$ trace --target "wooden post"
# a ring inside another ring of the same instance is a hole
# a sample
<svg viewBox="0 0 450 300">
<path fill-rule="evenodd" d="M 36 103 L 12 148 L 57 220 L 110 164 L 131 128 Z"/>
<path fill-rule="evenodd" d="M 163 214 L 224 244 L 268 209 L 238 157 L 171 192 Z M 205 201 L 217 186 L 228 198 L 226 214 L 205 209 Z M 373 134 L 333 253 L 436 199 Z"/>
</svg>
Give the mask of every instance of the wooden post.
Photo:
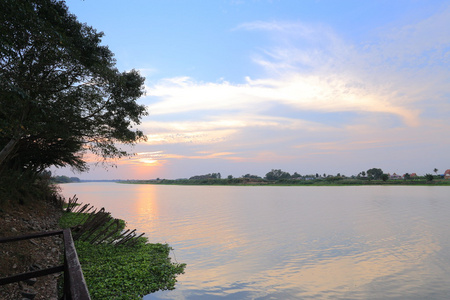
<svg viewBox="0 0 450 300">
<path fill-rule="evenodd" d="M 65 293 L 68 293 L 68 299 L 73 300 L 91 300 L 78 258 L 76 250 L 73 241 L 70 229 L 65 229 L 63 230 L 65 249 L 65 270 L 64 274 L 65 286 Z"/>
</svg>

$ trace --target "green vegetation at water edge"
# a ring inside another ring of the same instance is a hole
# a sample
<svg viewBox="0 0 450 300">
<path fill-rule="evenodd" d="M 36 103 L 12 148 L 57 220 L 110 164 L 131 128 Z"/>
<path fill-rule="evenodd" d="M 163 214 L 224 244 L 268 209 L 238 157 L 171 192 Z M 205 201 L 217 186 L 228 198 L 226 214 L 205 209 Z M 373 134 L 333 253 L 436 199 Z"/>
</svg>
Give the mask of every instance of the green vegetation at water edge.
<svg viewBox="0 0 450 300">
<path fill-rule="evenodd" d="M 248 185 L 271 186 L 277 185 L 280 186 L 344 186 L 377 185 L 421 185 L 444 186 L 450 186 L 450 180 L 439 179 L 429 180 L 425 178 L 411 179 L 386 180 L 374 180 L 351 178 L 345 178 L 333 176 L 333 177 L 313 179 L 282 179 L 278 180 L 254 179 L 250 180 L 246 178 L 218 179 L 214 179 L 210 178 L 206 179 L 183 179 L 171 180 L 167 179 L 157 180 L 134 180 L 120 181 L 120 183 L 137 184 L 145 184 L 188 185 Z"/>
<path fill-rule="evenodd" d="M 53 176 L 49 179 L 54 183 L 71 183 L 80 182 L 81 180 L 77 177 L 70 177 L 62 175 L 63 176 Z"/>
<path fill-rule="evenodd" d="M 98 245 L 91 245 L 86 242 L 75 242 L 84 276 L 92 299 L 142 299 L 143 296 L 160 290 L 167 290 L 174 289 L 176 281 L 176 275 L 180 274 L 184 272 L 185 264 L 172 263 L 169 257 L 170 247 L 165 244 L 157 244 L 141 243 L 132 247 L 122 246 L 116 246 L 104 244 Z"/>
<path fill-rule="evenodd" d="M 133 180 L 121 181 L 121 183 L 154 184 L 200 185 L 312 185 L 317 186 L 340 185 L 450 185 L 450 181 L 446 175 L 437 175 L 437 169 L 433 169 L 436 175 L 427 174 L 424 176 L 417 176 L 415 172 L 411 174 L 407 173 L 402 176 L 395 174 L 391 175 L 383 172 L 380 168 L 372 168 L 356 175 L 346 176 L 339 173 L 335 176 L 327 174 L 322 175 L 318 174 L 301 175 L 296 172 L 291 174 L 280 169 L 273 169 L 266 174 L 264 178 L 256 175 L 246 174 L 236 178 L 230 175 L 226 178 L 222 178 L 221 173 L 211 173 L 203 175 L 198 175 L 183 179 L 170 180 L 166 179 L 146 180 Z"/>
<path fill-rule="evenodd" d="M 380 168 L 372 168 L 368 170 L 360 172 L 358 175 L 346 176 L 339 173 L 335 176 L 327 174 L 320 175 L 319 173 L 306 175 L 301 175 L 295 171 L 293 174 L 277 169 L 272 169 L 264 178 L 257 175 L 246 174 L 236 178 L 231 175 L 224 179 L 220 173 L 211 173 L 203 175 L 198 175 L 187 178 L 172 180 L 168 179 L 144 180 L 132 180 L 120 181 L 123 183 L 153 184 L 168 184 L 191 185 L 312 185 L 316 186 L 331 185 L 450 185 L 450 181 L 446 175 L 450 170 L 447 170 L 445 174 L 441 175 L 437 175 L 437 168 L 433 169 L 436 175 L 427 174 L 424 176 L 419 176 L 415 173 L 411 174 L 407 173 L 401 176 L 394 173 L 392 175 L 384 173 Z"/>
<path fill-rule="evenodd" d="M 186 265 L 172 262 L 169 253 L 171 249 L 169 245 L 156 243 L 157 244 L 148 243 L 146 238 L 140 238 L 139 242 L 132 246 L 122 245 L 117 246 L 105 243 L 95 245 L 82 241 L 75 241 L 75 244 L 86 282 L 92 299 L 142 299 L 143 296 L 160 290 L 170 290 L 175 288 L 176 276 L 183 273 Z M 61 227 L 69 227 L 77 224 L 86 217 L 81 214 L 65 213 L 60 221 Z M 124 225 L 124 221 L 120 222 Z"/>
</svg>

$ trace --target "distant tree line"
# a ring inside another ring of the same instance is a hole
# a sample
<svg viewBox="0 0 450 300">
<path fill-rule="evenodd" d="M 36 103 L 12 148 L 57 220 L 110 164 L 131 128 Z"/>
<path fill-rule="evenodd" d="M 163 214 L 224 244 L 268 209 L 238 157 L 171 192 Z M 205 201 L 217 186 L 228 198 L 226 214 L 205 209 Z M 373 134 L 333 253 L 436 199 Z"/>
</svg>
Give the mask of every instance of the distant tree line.
<svg viewBox="0 0 450 300">
<path fill-rule="evenodd" d="M 271 184 L 276 183 L 285 184 L 310 184 L 323 182 L 324 184 L 336 182 L 341 182 L 341 184 L 363 184 L 366 182 L 385 182 L 392 178 L 403 179 L 403 181 L 398 181 L 399 183 L 413 180 L 431 182 L 435 178 L 440 178 L 440 176 L 434 176 L 430 174 L 423 176 L 414 175 L 414 177 L 407 173 L 402 176 L 398 176 L 392 177 L 379 168 L 372 168 L 348 177 L 339 173 L 335 175 L 326 174 L 320 175 L 318 173 L 312 174 L 302 175 L 297 172 L 291 173 L 278 169 L 273 169 L 266 173 L 264 177 L 253 175 L 248 173 L 236 178 L 230 175 L 223 179 L 220 173 L 210 173 L 203 175 L 197 175 L 193 176 L 188 179 L 169 180 L 165 179 L 161 180 L 157 179 L 158 183 L 167 184 L 199 184 L 212 185 L 241 184 Z M 437 168 L 434 172 L 437 173 Z"/>
<path fill-rule="evenodd" d="M 55 183 L 70 183 L 79 182 L 81 181 L 80 178 L 76 177 L 70 177 L 62 175 L 63 176 L 57 176 L 51 177 L 51 181 Z"/>
<path fill-rule="evenodd" d="M 202 175 L 198 175 L 190 177 L 189 180 L 195 180 L 212 179 L 221 179 L 221 174 L 219 173 L 208 173 L 210 174 Z"/>
</svg>

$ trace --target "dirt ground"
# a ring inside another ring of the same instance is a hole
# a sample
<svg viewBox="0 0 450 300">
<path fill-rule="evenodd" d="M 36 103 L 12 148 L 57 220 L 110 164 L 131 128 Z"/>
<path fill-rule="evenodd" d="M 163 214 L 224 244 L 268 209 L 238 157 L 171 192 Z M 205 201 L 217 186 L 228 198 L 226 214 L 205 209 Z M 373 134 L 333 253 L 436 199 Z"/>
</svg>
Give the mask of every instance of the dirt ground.
<svg viewBox="0 0 450 300">
<path fill-rule="evenodd" d="M 63 240 L 61 235 L 47 237 L 8 243 L 0 243 L 0 278 L 27 272 L 33 269 L 40 269 L 62 265 Z M 22 205 L 6 203 L 0 206 L 0 237 L 16 236 L 59 229 L 58 225 L 58 221 L 61 215 L 61 210 L 47 203 L 37 202 Z M 41 299 L 54 300 L 58 299 L 57 294 L 57 281 L 63 275 L 60 273 L 53 274 L 36 278 L 36 281 L 16 283 L 0 286 L 0 299 L 32 299 L 32 296 L 27 297 L 25 293 L 37 294 L 33 299 Z"/>
</svg>

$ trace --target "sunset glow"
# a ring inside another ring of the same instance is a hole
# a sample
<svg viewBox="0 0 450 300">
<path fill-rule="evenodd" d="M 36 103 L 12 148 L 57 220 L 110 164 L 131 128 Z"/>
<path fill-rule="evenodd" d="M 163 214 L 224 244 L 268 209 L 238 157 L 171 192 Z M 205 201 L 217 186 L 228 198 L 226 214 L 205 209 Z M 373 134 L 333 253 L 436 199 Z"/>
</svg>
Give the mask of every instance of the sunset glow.
<svg viewBox="0 0 450 300">
<path fill-rule="evenodd" d="M 392 173 L 431 173 L 434 168 L 441 170 L 450 169 L 450 161 L 444 150 L 450 146 L 447 124 L 450 113 L 450 5 L 445 1 L 368 1 L 256 1 L 185 2 L 176 0 L 176 5 L 163 2 L 136 1 L 111 5 L 106 1 L 88 1 L 68 0 L 68 7 L 80 20 L 105 33 L 104 41 L 116 55 L 118 69 L 122 70 L 137 69 L 146 77 L 145 87 L 146 95 L 138 101 L 147 106 L 149 114 L 138 127 L 147 135 L 147 141 L 138 144 L 130 151 L 138 155 L 117 161 L 117 168 L 108 171 L 94 166 L 82 178 L 126 179 L 181 178 L 216 172 L 237 177 L 248 173 L 263 176 L 273 168 L 304 174 L 324 173 L 353 175 L 373 167 Z M 69 170 L 56 170 L 57 174 L 68 174 Z"/>
</svg>

